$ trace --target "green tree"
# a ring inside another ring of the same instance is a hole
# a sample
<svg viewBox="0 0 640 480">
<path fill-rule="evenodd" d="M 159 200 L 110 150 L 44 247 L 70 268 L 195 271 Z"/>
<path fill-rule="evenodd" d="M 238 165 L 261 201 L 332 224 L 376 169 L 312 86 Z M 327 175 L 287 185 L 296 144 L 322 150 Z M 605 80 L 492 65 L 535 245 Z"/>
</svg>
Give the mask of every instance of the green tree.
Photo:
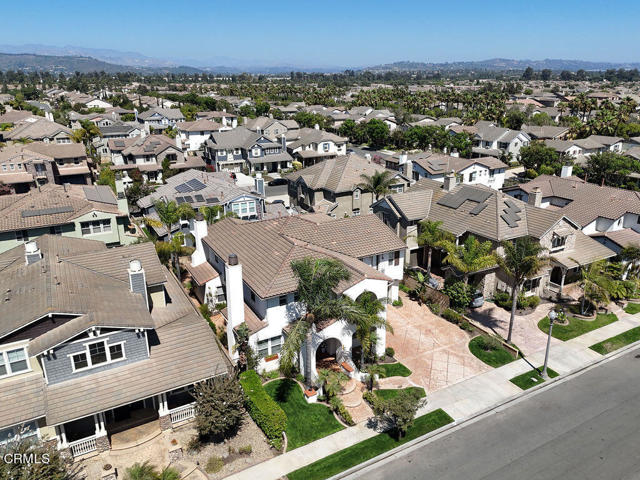
<svg viewBox="0 0 640 480">
<path fill-rule="evenodd" d="M 516 108 L 513 108 L 508 111 L 503 119 L 503 123 L 504 127 L 514 130 L 520 130 L 521 126 L 525 122 L 527 118 L 525 113 Z"/>
<path fill-rule="evenodd" d="M 335 371 L 327 369 L 320 369 L 318 372 L 318 376 L 317 380 L 319 385 L 323 387 L 325 395 L 330 399 L 338 395 L 342 390 L 349 379 L 347 375 L 340 371 Z"/>
<path fill-rule="evenodd" d="M 534 71 L 532 67 L 531 68 L 530 66 L 526 68 L 522 75 L 522 79 L 525 80 L 532 80 L 534 75 Z"/>
<path fill-rule="evenodd" d="M 293 323 L 289 333 L 284 342 L 281 353 L 280 362 L 281 369 L 287 374 L 292 371 L 295 361 L 304 343 L 306 348 L 306 358 L 311 359 L 315 353 L 312 344 L 312 325 L 321 325 L 329 319 L 343 319 L 352 324 L 358 324 L 359 320 L 367 314 L 349 297 L 335 293 L 339 283 L 350 279 L 350 273 L 340 261 L 334 259 L 305 257 L 291 262 L 291 268 L 298 281 L 297 294 L 304 313 L 302 317 Z M 308 382 L 314 382 L 313 374 L 310 361 L 304 361 L 304 373 Z"/>
<path fill-rule="evenodd" d="M 366 123 L 366 132 L 370 148 L 377 149 L 384 147 L 388 143 L 389 139 L 390 131 L 388 125 L 382 121 L 377 119 L 373 119 Z"/>
<path fill-rule="evenodd" d="M 266 115 L 269 112 L 270 108 L 270 104 L 264 101 L 258 100 L 255 104 L 255 111 L 257 116 L 262 116 Z"/>
<path fill-rule="evenodd" d="M 534 275 L 546 264 L 546 259 L 541 256 L 545 249 L 534 238 L 526 236 L 517 238 L 513 241 L 506 241 L 502 243 L 504 254 L 496 257 L 499 265 L 511 280 L 511 296 L 512 304 L 507 341 L 508 343 L 512 343 L 512 333 L 517 305 L 517 298 L 520 289 L 526 280 Z"/>
<path fill-rule="evenodd" d="M 520 163 L 527 169 L 532 169 L 539 173 L 543 166 L 550 166 L 559 165 L 559 154 L 552 148 L 547 146 L 543 143 L 535 142 L 528 146 L 525 146 L 520 149 Z"/>
<path fill-rule="evenodd" d="M 235 351 L 237 351 L 239 355 L 238 362 L 239 371 L 253 370 L 257 367 L 259 360 L 258 356 L 249 343 L 250 331 L 247 325 L 243 321 L 236 329 L 236 344 L 234 345 Z"/>
<path fill-rule="evenodd" d="M 371 175 L 362 174 L 360 178 L 364 181 L 357 186 L 365 192 L 370 192 L 374 194 L 376 201 L 381 197 L 386 195 L 390 192 L 390 188 L 394 181 L 394 173 L 389 170 L 381 170 L 375 172 Z"/>
<path fill-rule="evenodd" d="M 69 465 L 61 455 L 59 450 L 52 446 L 47 446 L 42 442 L 23 437 L 0 445 L 0 478 L 15 480 L 34 480 L 38 479 L 57 480 L 80 480 L 79 468 Z M 2 461 L 6 456 L 21 455 L 32 455 L 36 458 L 41 459 L 48 457 L 48 462 L 16 462 Z"/>
<path fill-rule="evenodd" d="M 218 440 L 225 438 L 235 433 L 242 423 L 245 414 L 244 405 L 244 393 L 238 381 L 233 376 L 219 376 L 196 384 L 193 395 L 195 402 L 195 423 L 199 436 L 205 438 L 209 437 Z"/>
<path fill-rule="evenodd" d="M 420 398 L 418 393 L 414 390 L 403 389 L 399 391 L 396 397 L 374 403 L 374 412 L 377 420 L 381 423 L 389 425 L 396 434 L 398 438 L 402 438 L 406 433 L 409 428 L 413 425 L 417 411 L 426 403 L 426 399 Z"/>
<path fill-rule="evenodd" d="M 469 235 L 462 245 L 457 245 L 451 241 L 445 241 L 440 244 L 447 254 L 443 260 L 443 263 L 451 265 L 462 274 L 464 283 L 468 284 L 469 274 L 494 266 L 496 263 L 496 258 L 490 241 L 480 242 L 474 235 Z"/>
<path fill-rule="evenodd" d="M 453 241 L 454 239 L 452 234 L 442 229 L 442 221 L 424 220 L 419 223 L 419 234 L 417 238 L 417 242 L 419 246 L 426 248 L 427 252 L 427 267 L 426 265 L 427 276 L 429 276 L 431 271 L 433 249 L 438 247 L 443 241 Z"/>
<path fill-rule="evenodd" d="M 580 266 L 580 285 L 583 291 L 581 302 L 581 314 L 586 315 L 591 304 L 596 310 L 600 305 L 609 303 L 610 299 L 610 293 L 607 287 L 609 283 L 606 271 L 606 260 L 594 262 L 588 265 L 581 265 L 576 260 L 571 259 Z"/>
<path fill-rule="evenodd" d="M 375 346 L 377 342 L 376 330 L 379 328 L 384 328 L 388 331 L 393 332 L 391 325 L 379 314 L 385 310 L 385 306 L 381 300 L 377 298 L 375 294 L 369 291 L 364 291 L 356 300 L 356 304 L 364 314 L 356 318 L 356 331 L 354 335 L 360 342 L 362 350 L 362 360 L 370 359 Z"/>
</svg>

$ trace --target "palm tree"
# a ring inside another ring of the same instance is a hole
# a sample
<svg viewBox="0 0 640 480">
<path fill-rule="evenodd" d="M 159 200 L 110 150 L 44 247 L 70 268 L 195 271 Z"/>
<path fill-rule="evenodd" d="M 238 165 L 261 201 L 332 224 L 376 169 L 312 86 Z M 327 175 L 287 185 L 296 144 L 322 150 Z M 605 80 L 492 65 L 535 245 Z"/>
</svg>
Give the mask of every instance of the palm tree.
<svg viewBox="0 0 640 480">
<path fill-rule="evenodd" d="M 607 286 L 609 282 L 605 272 L 606 264 L 604 260 L 598 261 L 586 266 L 580 264 L 576 260 L 571 259 L 580 266 L 581 282 L 581 286 L 583 290 L 583 295 L 581 301 L 581 314 L 585 315 L 588 309 L 588 305 L 591 304 L 596 308 L 602 304 L 608 304 L 610 300 L 610 294 Z"/>
<path fill-rule="evenodd" d="M 298 281 L 297 293 L 304 312 L 301 318 L 294 322 L 284 342 L 281 353 L 281 369 L 285 372 L 290 372 L 303 344 L 306 346 L 306 357 L 304 361 L 305 379 L 310 383 L 314 380 L 311 368 L 311 360 L 314 354 L 312 342 L 312 334 L 315 327 L 331 319 L 342 319 L 357 325 L 361 319 L 367 315 L 357 303 L 345 295 L 337 295 L 335 291 L 339 283 L 350 279 L 350 273 L 340 261 L 334 259 L 305 257 L 291 262 L 291 267 Z"/>
<path fill-rule="evenodd" d="M 219 205 L 215 206 L 204 206 L 200 208 L 200 211 L 203 215 L 208 224 L 213 224 L 225 218 L 237 218 L 237 214 L 231 210 L 224 214 L 224 208 Z"/>
<path fill-rule="evenodd" d="M 393 182 L 393 171 L 385 170 L 375 172 L 371 175 L 362 174 L 361 177 L 364 181 L 357 186 L 365 192 L 371 192 L 374 194 L 376 201 L 379 200 L 380 196 L 384 196 L 390 192 L 390 187 Z"/>
<path fill-rule="evenodd" d="M 469 274 L 494 266 L 496 263 L 496 258 L 490 241 L 480 242 L 474 235 L 469 235 L 462 245 L 457 245 L 451 241 L 444 241 L 439 244 L 447 253 L 446 257 L 443 259 L 443 263 L 449 264 L 462 273 L 464 283 L 468 284 Z"/>
<path fill-rule="evenodd" d="M 195 217 L 195 212 L 189 203 L 183 203 L 179 205 L 174 201 L 165 202 L 157 199 L 154 203 L 154 208 L 159 218 L 159 221 L 148 217 L 144 218 L 145 223 L 154 226 L 162 226 L 167 230 L 169 243 L 173 243 L 172 227 L 182 219 L 190 219 Z M 178 278 L 180 279 L 179 255 L 174 251 L 171 252 L 172 262 L 176 269 Z"/>
<path fill-rule="evenodd" d="M 377 341 L 376 330 L 383 327 L 388 331 L 393 333 L 393 329 L 380 314 L 385 308 L 383 301 L 377 298 L 373 292 L 365 291 L 356 299 L 356 303 L 362 310 L 366 314 L 357 318 L 355 337 L 360 341 L 362 351 L 361 366 L 366 358 L 370 358 L 372 350 Z"/>
<path fill-rule="evenodd" d="M 369 391 L 372 391 L 374 386 L 376 377 L 381 378 L 385 376 L 386 371 L 382 365 L 378 364 L 371 364 L 366 367 L 366 372 L 368 377 L 367 380 L 367 387 Z"/>
<path fill-rule="evenodd" d="M 340 393 L 344 385 L 350 378 L 342 372 L 325 369 L 320 369 L 318 372 L 318 377 L 317 379 L 318 383 L 324 387 L 324 392 L 328 399 L 334 397 Z"/>
<path fill-rule="evenodd" d="M 517 304 L 518 293 L 525 280 L 538 272 L 547 260 L 540 256 L 545 249 L 531 237 L 520 237 L 512 242 L 503 242 L 504 256 L 497 256 L 496 258 L 498 263 L 503 270 L 511 279 L 511 293 L 512 305 L 508 332 L 507 343 L 512 343 L 512 332 Z"/>
<path fill-rule="evenodd" d="M 637 275 L 637 267 L 640 260 L 640 245 L 636 244 L 632 244 L 625 247 L 621 250 L 619 254 L 622 260 L 626 263 L 625 267 L 623 271 L 622 279 L 625 280 L 631 272 L 635 272 Z"/>
<path fill-rule="evenodd" d="M 453 235 L 441 228 L 442 222 L 438 221 L 425 220 L 420 222 L 419 227 L 419 234 L 417 238 L 417 243 L 422 247 L 426 247 L 427 251 L 427 267 L 426 265 L 427 276 L 430 276 L 433 248 L 439 246 L 444 241 L 453 241 Z"/>
</svg>

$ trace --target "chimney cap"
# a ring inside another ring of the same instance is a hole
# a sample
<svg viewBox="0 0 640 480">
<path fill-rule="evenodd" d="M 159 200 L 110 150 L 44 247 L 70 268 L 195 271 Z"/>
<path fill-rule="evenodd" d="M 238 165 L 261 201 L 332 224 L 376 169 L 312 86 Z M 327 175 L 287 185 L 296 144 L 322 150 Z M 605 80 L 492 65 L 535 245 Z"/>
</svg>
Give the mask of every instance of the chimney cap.
<svg viewBox="0 0 640 480">
<path fill-rule="evenodd" d="M 203 221 L 204 219 L 204 215 L 202 213 L 198 211 L 195 215 L 195 220 L 198 221 Z"/>
<path fill-rule="evenodd" d="M 238 258 L 237 254 L 233 253 L 231 253 L 228 258 L 228 263 L 231 267 L 232 266 L 238 265 Z"/>
<path fill-rule="evenodd" d="M 38 247 L 36 242 L 34 241 L 30 241 L 25 243 L 25 252 L 31 254 L 35 253 L 38 251 Z"/>
</svg>

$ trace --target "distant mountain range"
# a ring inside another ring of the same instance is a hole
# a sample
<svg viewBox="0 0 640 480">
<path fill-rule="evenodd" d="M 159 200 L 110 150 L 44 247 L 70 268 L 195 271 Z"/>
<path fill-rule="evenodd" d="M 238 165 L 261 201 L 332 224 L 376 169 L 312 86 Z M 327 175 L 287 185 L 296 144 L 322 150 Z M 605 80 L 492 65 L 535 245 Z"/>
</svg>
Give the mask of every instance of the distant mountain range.
<svg viewBox="0 0 640 480">
<path fill-rule="evenodd" d="M 471 61 L 435 63 L 404 61 L 374 66 L 363 69 L 374 72 L 389 72 L 394 71 L 398 72 L 409 71 L 440 72 L 467 71 L 521 71 L 531 66 L 534 70 L 550 69 L 554 71 L 576 71 L 582 69 L 589 71 L 596 71 L 614 68 L 620 68 L 629 69 L 640 68 L 640 62 L 617 63 L 609 62 L 597 62 L 577 60 L 550 59 L 538 60 L 518 60 L 497 58 L 479 61 Z"/>
<path fill-rule="evenodd" d="M 640 68 L 640 62 L 621 63 L 555 59 L 533 60 L 518 60 L 498 58 L 479 61 L 469 61 L 438 63 L 403 61 L 367 67 L 309 66 L 286 64 L 270 64 L 263 61 L 245 61 L 229 57 L 217 56 L 206 60 L 162 58 L 154 58 L 135 52 L 68 46 L 61 47 L 35 44 L 25 45 L 0 45 L 0 70 L 45 71 L 71 73 L 78 71 L 84 73 L 99 71 L 110 73 L 130 71 L 146 74 L 159 73 L 217 73 L 238 74 L 244 72 L 256 74 L 286 74 L 292 71 L 299 71 L 329 73 L 344 71 L 347 67 L 358 71 L 387 72 L 436 72 L 499 71 L 522 71 L 530 66 L 535 70 L 550 69 L 554 71 L 576 71 L 582 69 L 589 71 L 623 68 L 627 69 Z"/>
</svg>

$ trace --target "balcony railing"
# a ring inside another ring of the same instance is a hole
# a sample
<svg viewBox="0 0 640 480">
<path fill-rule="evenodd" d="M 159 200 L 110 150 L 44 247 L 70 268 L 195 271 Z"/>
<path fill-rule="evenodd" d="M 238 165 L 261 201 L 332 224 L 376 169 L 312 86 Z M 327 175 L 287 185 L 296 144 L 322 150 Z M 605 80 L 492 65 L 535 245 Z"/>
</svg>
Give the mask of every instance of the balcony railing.
<svg viewBox="0 0 640 480">
<path fill-rule="evenodd" d="M 187 420 L 191 419 L 195 417 L 195 402 L 179 407 L 177 407 L 169 411 L 170 416 L 172 424 L 178 423 Z"/>
<path fill-rule="evenodd" d="M 77 457 L 97 450 L 96 441 L 96 436 L 85 438 L 80 440 L 69 443 L 69 447 L 72 453 L 73 457 Z"/>
</svg>

